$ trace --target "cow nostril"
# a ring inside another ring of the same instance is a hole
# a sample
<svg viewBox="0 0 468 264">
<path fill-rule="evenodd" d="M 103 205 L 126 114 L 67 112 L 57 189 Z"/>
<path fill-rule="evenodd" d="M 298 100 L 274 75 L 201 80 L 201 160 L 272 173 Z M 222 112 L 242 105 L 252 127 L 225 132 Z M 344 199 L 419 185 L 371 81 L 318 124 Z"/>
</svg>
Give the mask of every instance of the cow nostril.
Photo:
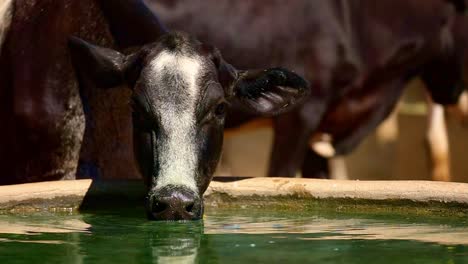
<svg viewBox="0 0 468 264">
<path fill-rule="evenodd" d="M 175 186 L 166 186 L 150 193 L 147 199 L 147 207 L 146 209 L 148 218 L 151 220 L 196 220 L 200 219 L 202 212 L 203 214 L 202 202 L 201 198 L 193 191 L 186 188 Z"/>
<path fill-rule="evenodd" d="M 191 213 L 192 213 L 192 212 L 194 208 L 194 203 L 189 203 L 185 208 L 186 212 Z"/>
<path fill-rule="evenodd" d="M 152 211 L 155 213 L 160 213 L 164 211 L 168 208 L 168 204 L 160 201 L 156 201 L 153 206 Z"/>
</svg>

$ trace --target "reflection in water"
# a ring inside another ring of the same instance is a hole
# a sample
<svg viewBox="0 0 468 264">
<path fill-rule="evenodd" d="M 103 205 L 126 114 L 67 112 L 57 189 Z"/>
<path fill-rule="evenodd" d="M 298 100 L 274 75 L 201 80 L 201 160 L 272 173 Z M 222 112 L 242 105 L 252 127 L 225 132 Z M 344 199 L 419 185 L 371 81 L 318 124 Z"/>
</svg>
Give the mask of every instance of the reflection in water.
<svg viewBox="0 0 468 264">
<path fill-rule="evenodd" d="M 231 213 L 216 213 L 207 215 L 204 221 L 179 223 L 163 222 L 149 222 L 139 215 L 86 214 L 80 215 L 57 215 L 47 214 L 23 216 L 0 216 L 0 263 L 10 263 L 13 259 L 17 263 L 116 263 L 230 263 L 262 261 L 284 262 L 357 263 L 373 263 L 377 260 L 382 263 L 404 262 L 417 256 L 420 263 L 466 263 L 468 259 L 468 225 L 464 219 L 429 219 L 391 218 L 359 217 L 348 215 L 311 215 L 292 218 L 285 214 L 276 214 L 265 217 L 266 213 L 258 212 L 257 216 L 235 216 Z"/>
<path fill-rule="evenodd" d="M 105 215 L 84 215 L 82 220 L 91 226 L 90 228 L 92 235 L 82 237 L 80 242 L 83 252 L 88 252 L 84 262 L 90 262 L 101 261 L 102 252 L 107 252 L 106 262 L 115 263 L 143 263 L 160 263 L 197 263 L 198 250 L 203 232 L 203 225 L 202 221 L 194 222 L 177 223 L 171 222 L 149 222 L 145 218 L 128 216 L 120 217 Z"/>
<path fill-rule="evenodd" d="M 252 219 L 248 217 L 236 217 L 230 219 L 230 223 L 226 224 L 223 218 L 205 222 L 206 234 L 271 234 L 278 233 L 301 234 L 319 234 L 319 237 L 307 238 L 302 238 L 305 240 L 335 240 L 339 239 L 390 240 L 410 240 L 451 245 L 452 244 L 468 245 L 468 226 L 461 226 L 435 225 L 416 223 L 387 223 L 370 219 L 328 219 L 319 217 L 292 219 L 264 219 L 260 222 L 252 222 Z"/>
<path fill-rule="evenodd" d="M 200 220 L 196 222 L 187 222 L 183 224 L 177 223 L 172 223 L 168 222 L 156 224 L 149 233 L 151 238 L 149 241 L 151 250 L 153 263 L 185 263 L 189 264 L 196 263 L 198 252 L 200 245 L 201 238 L 203 234 L 203 224 Z"/>
<path fill-rule="evenodd" d="M 20 234 L 55 233 L 60 233 L 89 232 L 88 230 L 91 226 L 83 221 L 80 216 L 76 216 L 76 218 L 68 220 L 64 220 L 60 218 L 56 221 L 41 221 L 43 218 L 17 217 L 0 218 L 0 234 Z"/>
</svg>

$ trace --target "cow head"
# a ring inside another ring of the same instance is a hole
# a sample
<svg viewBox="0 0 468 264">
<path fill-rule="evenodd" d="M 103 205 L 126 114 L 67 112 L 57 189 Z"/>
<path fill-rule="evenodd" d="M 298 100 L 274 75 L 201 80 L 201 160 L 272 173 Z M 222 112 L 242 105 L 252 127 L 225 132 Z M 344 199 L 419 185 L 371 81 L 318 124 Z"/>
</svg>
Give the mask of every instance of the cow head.
<svg viewBox="0 0 468 264">
<path fill-rule="evenodd" d="M 147 200 L 147 212 L 150 219 L 164 220 L 199 219 L 203 212 L 203 203 L 202 196 L 211 180 L 220 156 L 223 138 L 223 132 L 226 109 L 231 101 L 235 100 L 249 110 L 260 115 L 274 115 L 288 110 L 308 95 L 307 83 L 300 77 L 289 71 L 279 68 L 250 71 L 239 71 L 224 61 L 216 49 L 199 42 L 186 33 L 167 33 L 155 42 L 145 45 L 131 55 L 125 55 L 114 50 L 95 46 L 77 38 L 70 38 L 70 48 L 74 64 L 81 78 L 85 78 L 100 87 L 109 88 L 126 83 L 133 91 L 132 100 L 135 156 L 148 187 Z"/>
</svg>

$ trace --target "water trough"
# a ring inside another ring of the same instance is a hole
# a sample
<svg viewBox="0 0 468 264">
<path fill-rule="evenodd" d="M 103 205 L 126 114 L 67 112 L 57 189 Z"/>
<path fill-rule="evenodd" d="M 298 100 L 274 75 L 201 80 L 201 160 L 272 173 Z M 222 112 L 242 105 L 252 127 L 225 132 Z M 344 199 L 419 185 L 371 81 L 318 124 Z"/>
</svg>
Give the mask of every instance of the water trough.
<svg viewBox="0 0 468 264">
<path fill-rule="evenodd" d="M 205 195 L 205 203 L 207 208 L 225 207 L 242 208 L 263 208 L 267 206 L 271 208 L 293 210 L 312 210 L 325 207 L 343 211 L 362 211 L 407 212 L 420 214 L 425 213 L 449 215 L 468 215 L 468 184 L 462 183 L 454 183 L 419 181 L 349 181 L 321 180 L 290 178 L 254 178 L 246 179 L 224 178 L 217 178 L 211 184 Z M 13 213 L 44 210 L 53 211 L 61 210 L 74 211 L 78 209 L 99 208 L 129 204 L 138 206 L 143 204 L 144 187 L 141 181 L 104 181 L 76 180 L 68 181 L 47 182 L 4 186 L 0 186 L 0 213 Z"/>
</svg>

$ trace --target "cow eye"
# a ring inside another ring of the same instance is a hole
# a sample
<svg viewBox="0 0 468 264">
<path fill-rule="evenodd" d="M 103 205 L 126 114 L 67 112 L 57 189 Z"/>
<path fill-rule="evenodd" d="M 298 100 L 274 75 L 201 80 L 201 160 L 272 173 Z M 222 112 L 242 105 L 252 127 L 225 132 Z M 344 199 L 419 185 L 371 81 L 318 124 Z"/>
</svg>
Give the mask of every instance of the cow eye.
<svg viewBox="0 0 468 264">
<path fill-rule="evenodd" d="M 223 118 L 225 116 L 227 108 L 227 104 L 224 102 L 222 102 L 217 105 L 216 106 L 214 110 L 214 114 L 219 118 Z"/>
</svg>

